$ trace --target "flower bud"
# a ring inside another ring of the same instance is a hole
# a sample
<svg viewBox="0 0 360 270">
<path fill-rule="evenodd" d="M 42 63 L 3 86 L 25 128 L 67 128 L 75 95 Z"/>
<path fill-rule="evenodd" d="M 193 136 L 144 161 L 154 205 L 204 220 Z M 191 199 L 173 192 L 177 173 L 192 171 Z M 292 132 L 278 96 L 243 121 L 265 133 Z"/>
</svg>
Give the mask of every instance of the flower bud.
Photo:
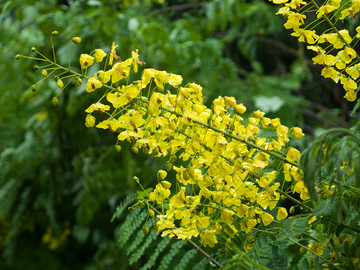
<svg viewBox="0 0 360 270">
<path fill-rule="evenodd" d="M 295 212 L 295 208 L 293 205 L 289 210 L 290 214 L 294 214 Z"/>
<path fill-rule="evenodd" d="M 42 75 L 45 77 L 47 77 L 48 73 L 47 74 L 47 70 L 43 69 L 45 70 L 42 70 Z"/>
<path fill-rule="evenodd" d="M 303 133 L 301 128 L 297 127 L 295 127 L 292 129 L 292 133 L 293 137 L 297 140 L 300 140 L 304 135 L 304 133 Z"/>
<path fill-rule="evenodd" d="M 76 77 L 76 85 L 79 87 L 81 87 L 82 84 L 82 80 L 78 77 Z"/>
<path fill-rule="evenodd" d="M 32 85 L 31 90 L 34 92 L 36 92 L 38 89 L 36 85 Z"/>
<path fill-rule="evenodd" d="M 148 215 L 152 217 L 155 216 L 155 212 L 151 209 L 148 210 Z"/>
<path fill-rule="evenodd" d="M 134 154 L 138 154 L 139 152 L 139 151 L 138 147 L 133 146 L 132 148 L 131 146 L 131 149 Z"/>
<path fill-rule="evenodd" d="M 133 208 L 135 207 L 131 206 L 127 208 L 129 212 L 131 212 L 135 209 Z"/>
<path fill-rule="evenodd" d="M 134 181 L 139 182 L 139 178 L 135 176 L 133 178 Z"/>
<path fill-rule="evenodd" d="M 177 160 L 177 156 L 175 155 L 171 155 L 169 161 L 173 163 Z"/>
<path fill-rule="evenodd" d="M 52 31 L 51 35 L 55 36 L 59 34 L 59 32 L 57 31 Z"/>
<path fill-rule="evenodd" d="M 18 53 L 15 57 L 16 60 L 19 60 L 21 57 L 20 53 L 19 55 Z"/>
<path fill-rule="evenodd" d="M 145 227 L 143 227 L 143 230 L 144 234 L 148 234 L 149 232 L 149 228 Z"/>
<path fill-rule="evenodd" d="M 74 43 L 79 44 L 81 43 L 81 38 L 79 37 L 73 37 L 72 40 Z"/>
<path fill-rule="evenodd" d="M 115 148 L 117 152 L 120 152 L 122 149 L 123 148 L 119 145 L 115 145 Z"/>
<path fill-rule="evenodd" d="M 31 50 L 32 52 L 36 52 L 36 48 L 34 47 L 32 47 Z"/>
<path fill-rule="evenodd" d="M 166 164 L 166 169 L 167 171 L 171 171 L 173 167 L 172 163 L 169 161 L 167 161 Z"/>
<path fill-rule="evenodd" d="M 59 105 L 59 99 L 58 101 L 57 97 L 53 97 L 52 101 L 52 105 L 55 107 L 57 107 L 58 103 Z"/>
<path fill-rule="evenodd" d="M 39 67 L 36 65 L 33 67 L 34 72 L 35 71 L 37 71 Z"/>
<path fill-rule="evenodd" d="M 157 179 L 160 180 L 160 181 L 165 179 L 167 175 L 167 172 L 163 170 L 159 170 L 157 174 Z"/>
<path fill-rule="evenodd" d="M 242 103 L 235 106 L 236 113 L 237 111 L 240 115 L 241 114 L 245 113 L 246 109 L 246 108 Z"/>
<path fill-rule="evenodd" d="M 86 117 L 85 122 L 85 126 L 89 128 L 94 126 L 96 121 L 96 118 L 90 114 L 89 113 Z"/>
<path fill-rule="evenodd" d="M 171 183 L 165 180 L 163 180 L 162 182 L 161 180 L 161 184 L 165 189 L 169 189 L 171 187 Z"/>
<path fill-rule="evenodd" d="M 142 201 L 141 200 L 138 204 L 141 208 L 145 207 L 145 203 Z"/>
<path fill-rule="evenodd" d="M 58 79 L 57 81 L 57 85 L 59 88 L 63 88 L 64 86 L 64 85 L 61 79 Z"/>
</svg>

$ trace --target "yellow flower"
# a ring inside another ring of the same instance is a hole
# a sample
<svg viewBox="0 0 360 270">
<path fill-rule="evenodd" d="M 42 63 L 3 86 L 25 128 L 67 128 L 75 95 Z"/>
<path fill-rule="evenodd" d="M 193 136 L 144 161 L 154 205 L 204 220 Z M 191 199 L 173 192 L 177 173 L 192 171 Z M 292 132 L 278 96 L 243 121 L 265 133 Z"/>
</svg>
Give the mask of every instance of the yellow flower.
<svg viewBox="0 0 360 270">
<path fill-rule="evenodd" d="M 283 207 L 279 207 L 278 210 L 277 216 L 277 220 L 281 221 L 282 220 L 286 218 L 287 218 L 288 214 L 286 209 Z"/>
<path fill-rule="evenodd" d="M 304 135 L 304 133 L 303 133 L 301 128 L 297 127 L 295 127 L 292 129 L 292 133 L 293 137 L 297 140 L 300 140 Z"/>
<path fill-rule="evenodd" d="M 97 79 L 93 77 L 89 78 L 87 82 L 86 87 L 85 87 L 87 92 L 89 92 L 89 93 L 94 91 L 94 90 L 102 87 L 102 83 Z"/>
<path fill-rule="evenodd" d="M 111 50 L 109 58 L 109 65 L 112 65 L 113 63 L 113 59 L 115 58 L 116 52 L 115 50 L 118 45 L 115 45 L 115 42 L 113 42 L 111 48 Z"/>
<path fill-rule="evenodd" d="M 89 128 L 89 127 L 93 127 L 95 125 L 95 121 L 96 121 L 95 117 L 90 114 L 89 113 L 86 117 L 85 122 L 85 126 Z"/>
<path fill-rule="evenodd" d="M 158 181 L 159 180 L 164 180 L 166 178 L 167 174 L 167 172 L 163 170 L 159 170 L 157 174 Z"/>
<path fill-rule="evenodd" d="M 317 219 L 316 215 L 315 217 L 314 215 L 308 222 L 309 225 L 316 221 Z"/>
<path fill-rule="evenodd" d="M 201 239 L 201 242 L 204 247 L 208 246 L 213 247 L 214 247 L 215 244 L 218 243 L 216 236 L 216 230 L 206 230 L 200 235 Z"/>
<path fill-rule="evenodd" d="M 265 213 L 262 213 L 261 217 L 263 222 L 265 226 L 269 225 L 274 219 L 274 217 L 268 213 L 264 212 Z"/>
<path fill-rule="evenodd" d="M 235 108 L 236 104 L 237 106 L 236 99 L 234 97 L 230 97 L 226 96 L 225 99 L 225 104 L 226 106 L 231 108 Z"/>
<path fill-rule="evenodd" d="M 168 81 L 168 83 L 172 86 L 176 88 L 181 84 L 183 79 L 181 75 L 171 74 L 170 75 Z"/>
<path fill-rule="evenodd" d="M 242 103 L 235 106 L 236 113 L 237 111 L 240 115 L 241 114 L 245 113 L 246 109 L 246 108 Z"/>
<path fill-rule="evenodd" d="M 60 79 L 57 80 L 57 85 L 59 88 L 63 88 L 64 86 L 63 81 Z"/>
<path fill-rule="evenodd" d="M 163 202 L 164 200 L 170 196 L 170 190 L 164 188 L 161 184 L 157 184 L 155 190 L 149 194 L 149 200 L 158 202 L 159 203 Z"/>
<path fill-rule="evenodd" d="M 165 180 L 161 181 L 162 186 L 166 189 L 169 189 L 171 187 L 171 183 Z"/>
<path fill-rule="evenodd" d="M 79 37 L 73 37 L 72 40 L 74 43 L 79 44 L 81 43 L 81 38 Z"/>
<path fill-rule="evenodd" d="M 351 78 L 356 80 L 360 75 L 360 64 L 357 64 L 346 68 L 345 70 L 351 77 Z"/>
<path fill-rule="evenodd" d="M 170 199 L 169 205 L 173 206 L 174 207 L 179 208 L 183 207 L 186 203 L 185 196 L 185 187 L 181 187 L 181 190 L 175 195 Z"/>
<path fill-rule="evenodd" d="M 101 113 L 105 111 L 106 111 L 110 110 L 110 106 L 109 105 L 105 105 L 99 102 L 98 102 L 96 103 L 95 103 L 89 106 L 85 111 L 85 112 L 90 113 L 92 113 L 94 111 L 99 111 Z"/>
<path fill-rule="evenodd" d="M 306 17 L 304 14 L 296 13 L 292 13 L 287 16 L 287 21 L 284 25 L 285 28 L 288 29 L 292 29 L 290 28 L 297 29 L 303 24 L 304 24 L 304 19 L 306 19 Z"/>
<path fill-rule="evenodd" d="M 95 51 L 94 58 L 95 56 L 95 61 L 98 62 L 98 63 L 103 61 L 103 59 L 107 54 L 101 49 L 96 49 Z"/>
<path fill-rule="evenodd" d="M 234 213 L 234 212 L 228 209 L 224 209 L 221 213 L 221 218 L 223 221 L 224 222 L 228 224 L 229 225 L 231 225 L 233 221 L 232 215 L 233 217 Z"/>
<path fill-rule="evenodd" d="M 344 98 L 351 102 L 356 100 L 357 97 L 355 91 L 351 90 L 348 90 L 345 95 Z"/>
<path fill-rule="evenodd" d="M 91 56 L 87 54 L 81 54 L 80 57 L 80 61 L 81 69 L 85 69 L 92 65 L 94 61 L 94 57 Z"/>
<path fill-rule="evenodd" d="M 286 158 L 288 161 L 293 162 L 297 161 L 300 157 L 301 155 L 300 151 L 294 148 L 290 147 L 289 147 Z"/>
</svg>

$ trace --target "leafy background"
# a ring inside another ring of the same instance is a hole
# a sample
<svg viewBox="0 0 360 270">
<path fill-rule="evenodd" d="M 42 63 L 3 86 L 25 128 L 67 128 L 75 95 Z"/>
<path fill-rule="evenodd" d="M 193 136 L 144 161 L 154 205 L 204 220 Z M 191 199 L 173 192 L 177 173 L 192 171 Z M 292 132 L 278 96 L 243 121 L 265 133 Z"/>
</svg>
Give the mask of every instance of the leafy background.
<svg viewBox="0 0 360 270">
<path fill-rule="evenodd" d="M 164 160 L 156 160 L 142 154 L 135 155 L 125 143 L 120 154 L 114 150 L 113 136 L 95 129 L 86 129 L 84 124 L 85 110 L 96 98 L 85 94 L 85 88 L 69 87 L 59 98 L 59 107 L 51 107 L 51 98 L 59 92 L 54 81 L 48 80 L 41 84 L 36 94 L 31 91 L 31 85 L 41 79 L 41 73 L 33 71 L 34 61 L 15 61 L 15 54 L 33 55 L 30 49 L 35 46 L 46 55 L 51 56 L 50 35 L 55 29 L 60 33 L 54 40 L 58 62 L 67 63 L 69 42 L 73 36 L 81 36 L 82 44 L 72 47 L 71 62 L 73 67 L 77 67 L 80 52 L 90 53 L 95 48 L 109 49 L 113 40 L 119 45 L 117 53 L 125 59 L 137 47 L 146 66 L 183 75 L 185 83 L 196 82 L 202 85 L 208 104 L 219 95 L 234 96 L 251 110 L 260 109 L 290 126 L 301 126 L 311 138 L 332 127 L 347 127 L 352 124 L 349 115 L 352 106 L 343 99 L 343 90 L 328 80 L 321 78 L 319 70 L 311 64 L 311 57 L 299 43 L 284 30 L 282 17 L 275 15 L 276 7 L 263 1 L 212 0 L 208 1 L 112 1 L 101 0 L 57 1 L 5 0 L 0 3 L 0 30 L 1 34 L 0 53 L 0 126 L 0 235 L 0 269 L 138 269 L 154 256 L 149 247 L 137 262 L 130 263 L 126 251 L 137 236 L 129 235 L 129 242 L 119 239 L 125 229 L 126 214 L 116 210 L 118 205 L 125 206 L 139 189 L 131 177 L 138 176 L 144 187 L 150 187 L 156 180 L 156 171 L 164 165 Z M 196 253 L 187 245 L 177 247 L 182 255 L 191 260 Z M 309 143 L 306 139 L 298 147 L 303 150 Z M 154 234 L 153 239 L 164 241 Z M 114 212 L 118 217 L 111 222 Z M 162 245 L 174 245 L 176 241 Z M 141 232 L 142 224 L 136 229 Z M 160 265 L 162 260 L 155 258 Z"/>
</svg>

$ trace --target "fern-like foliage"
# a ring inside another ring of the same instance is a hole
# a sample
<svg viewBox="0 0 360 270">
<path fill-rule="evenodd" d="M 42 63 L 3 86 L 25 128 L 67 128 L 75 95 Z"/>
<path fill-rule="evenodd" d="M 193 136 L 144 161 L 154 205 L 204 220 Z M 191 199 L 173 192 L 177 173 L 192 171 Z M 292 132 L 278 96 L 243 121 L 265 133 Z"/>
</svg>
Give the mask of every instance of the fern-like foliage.
<svg viewBox="0 0 360 270">
<path fill-rule="evenodd" d="M 330 189 L 333 184 L 336 185 L 336 190 L 341 189 L 345 184 L 348 186 L 353 185 L 360 186 L 360 164 L 359 160 L 360 154 L 360 140 L 359 131 L 355 130 L 352 130 L 338 128 L 329 130 L 316 139 L 302 154 L 300 166 L 304 173 L 304 181 L 308 189 L 311 196 L 314 200 L 318 200 L 317 186 L 327 184 Z"/>
</svg>

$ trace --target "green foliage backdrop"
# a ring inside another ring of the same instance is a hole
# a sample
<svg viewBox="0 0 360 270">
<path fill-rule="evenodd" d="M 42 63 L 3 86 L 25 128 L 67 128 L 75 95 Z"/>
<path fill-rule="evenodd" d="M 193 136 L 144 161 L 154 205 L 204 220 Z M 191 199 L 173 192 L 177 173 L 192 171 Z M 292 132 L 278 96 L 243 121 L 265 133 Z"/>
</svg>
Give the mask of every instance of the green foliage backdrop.
<svg viewBox="0 0 360 270">
<path fill-rule="evenodd" d="M 184 265 L 192 263 L 196 252 L 188 243 L 180 247 L 176 241 L 163 240 L 157 235 L 152 235 L 159 256 L 154 258 L 152 247 L 143 250 L 138 261 L 132 255 L 136 247 L 118 237 L 125 229 L 127 216 L 117 211 L 119 217 L 110 222 L 118 204 L 126 204 L 130 194 L 136 194 L 138 187 L 131 177 L 138 175 L 145 187 L 152 186 L 156 178 L 156 171 L 162 167 L 165 161 L 151 158 L 145 155 L 135 155 L 125 143 L 121 155 L 114 150 L 112 136 L 95 130 L 87 130 L 84 125 L 84 109 L 97 99 L 96 94 L 91 101 L 85 94 L 85 87 L 67 89 L 59 98 L 59 107 L 51 107 L 51 99 L 58 91 L 55 81 L 45 81 L 34 95 L 29 86 L 41 78 L 40 72 L 32 72 L 35 62 L 15 61 L 16 53 L 29 54 L 33 45 L 45 54 L 50 55 L 49 38 L 54 29 L 61 33 L 54 40 L 59 62 L 65 64 L 68 60 L 68 41 L 74 36 L 81 36 L 83 42 L 78 46 L 73 46 L 71 62 L 77 65 L 79 52 L 89 52 L 96 47 L 110 49 L 109 45 L 115 40 L 121 55 L 128 56 L 134 48 L 138 48 L 147 65 L 182 75 L 187 82 L 198 81 L 206 90 L 207 105 L 219 95 L 233 96 L 252 109 L 258 108 L 292 126 L 300 126 L 312 136 L 330 127 L 347 127 L 352 125 L 349 115 L 351 105 L 342 99 L 342 90 L 320 77 L 318 68 L 313 66 L 307 52 L 283 29 L 281 17 L 275 15 L 276 7 L 263 1 L 180 1 L 103 1 L 5 0 L 0 5 L 1 58 L 0 69 L 0 153 L 0 233 L 1 269 L 136 269 L 150 263 L 159 267 L 166 264 L 164 252 L 179 257 Z M 130 235 L 130 241 L 141 243 L 142 232 L 140 224 L 137 231 Z M 255 245 L 271 242 L 271 238 L 261 237 Z M 298 147 L 303 149 L 308 143 L 305 139 Z M 281 247 L 293 253 L 292 246 Z"/>
</svg>

